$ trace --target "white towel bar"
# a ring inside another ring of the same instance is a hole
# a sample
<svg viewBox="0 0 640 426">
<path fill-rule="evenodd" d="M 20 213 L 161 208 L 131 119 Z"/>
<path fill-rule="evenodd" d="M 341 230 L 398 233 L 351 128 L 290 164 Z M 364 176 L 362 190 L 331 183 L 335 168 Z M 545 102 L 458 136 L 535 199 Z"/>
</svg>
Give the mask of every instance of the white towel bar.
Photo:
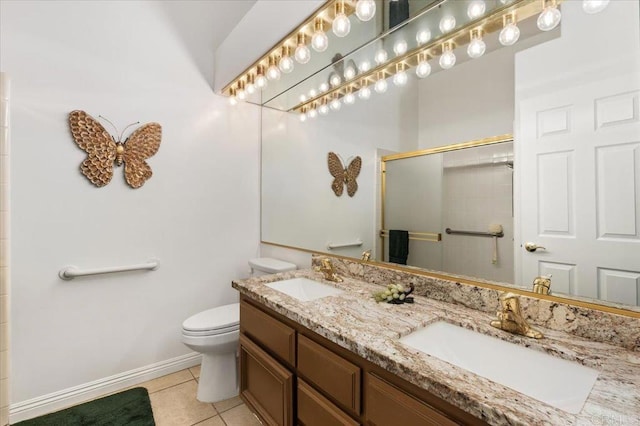
<svg viewBox="0 0 640 426">
<path fill-rule="evenodd" d="M 159 260 L 155 259 L 151 259 L 148 263 L 138 264 L 126 266 L 120 266 L 100 268 L 80 270 L 75 266 L 67 266 L 60 270 L 58 275 L 63 280 L 70 280 L 76 277 L 111 273 L 120 272 L 142 270 L 156 270 L 159 266 Z"/>
<path fill-rule="evenodd" d="M 350 243 L 338 244 L 328 243 L 327 247 L 328 251 L 336 248 L 351 247 L 358 247 L 363 245 L 363 241 L 362 240 L 358 238 L 355 242 Z"/>
</svg>

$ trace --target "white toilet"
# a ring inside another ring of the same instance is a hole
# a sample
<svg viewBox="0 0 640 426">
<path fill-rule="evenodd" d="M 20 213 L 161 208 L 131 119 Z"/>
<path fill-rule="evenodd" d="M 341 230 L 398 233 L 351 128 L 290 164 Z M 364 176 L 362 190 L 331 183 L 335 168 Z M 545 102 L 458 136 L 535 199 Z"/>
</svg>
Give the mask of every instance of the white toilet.
<svg viewBox="0 0 640 426">
<path fill-rule="evenodd" d="M 228 399 L 239 394 L 239 389 L 236 358 L 239 338 L 239 302 L 203 311 L 190 317 L 182 323 L 182 342 L 191 349 L 202 354 L 202 362 L 197 394 L 197 400 L 209 403 Z M 253 276 L 296 270 L 296 265 L 275 259 L 269 258 L 258 258 L 249 260 Z"/>
</svg>

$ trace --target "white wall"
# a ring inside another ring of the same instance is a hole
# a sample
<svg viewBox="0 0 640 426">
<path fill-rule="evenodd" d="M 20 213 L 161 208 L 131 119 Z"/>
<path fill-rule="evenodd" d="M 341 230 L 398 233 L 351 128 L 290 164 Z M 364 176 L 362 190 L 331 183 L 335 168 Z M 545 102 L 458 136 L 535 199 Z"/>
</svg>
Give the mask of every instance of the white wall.
<svg viewBox="0 0 640 426">
<path fill-rule="evenodd" d="M 225 99 L 212 94 L 213 46 L 201 29 L 214 25 L 208 3 L 181 3 L 178 15 L 168 2 L 2 2 L 2 69 L 13 77 L 12 128 L 12 282 L 12 399 L 14 404 L 190 353 L 180 341 L 181 321 L 201 310 L 238 300 L 230 280 L 247 275 L 246 259 L 257 254 L 259 237 L 259 108 L 251 106 L 228 107 Z M 129 123 L 158 121 L 164 129 L 159 153 L 148 161 L 155 175 L 141 188 L 133 191 L 124 182 L 122 168 L 116 169 L 112 182 L 104 188 L 93 187 L 77 169 L 86 155 L 72 141 L 66 115 L 75 108 L 106 116 L 120 128 Z M 161 259 L 158 271 L 107 275 L 62 282 L 56 274 L 62 266 L 99 267 L 143 262 L 152 257 Z"/>
</svg>

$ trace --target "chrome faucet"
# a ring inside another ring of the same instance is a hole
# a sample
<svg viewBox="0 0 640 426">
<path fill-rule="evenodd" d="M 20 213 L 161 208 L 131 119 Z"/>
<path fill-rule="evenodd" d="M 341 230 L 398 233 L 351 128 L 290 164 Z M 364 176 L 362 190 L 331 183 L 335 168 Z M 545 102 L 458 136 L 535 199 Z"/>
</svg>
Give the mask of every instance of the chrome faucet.
<svg viewBox="0 0 640 426">
<path fill-rule="evenodd" d="M 365 261 L 369 261 L 371 256 L 371 250 L 367 250 L 362 253 L 362 257 L 361 260 Z"/>
<path fill-rule="evenodd" d="M 527 323 L 522 314 L 519 296 L 512 293 L 504 293 L 499 297 L 500 305 L 500 309 L 497 313 L 497 319 L 490 322 L 491 326 L 509 332 L 522 335 L 533 338 L 539 339 L 544 337 L 540 331 L 534 329 Z"/>
<path fill-rule="evenodd" d="M 344 280 L 338 276 L 330 259 L 328 258 L 323 258 L 321 261 L 321 265 L 314 268 L 316 272 L 322 272 L 326 280 L 334 282 L 341 282 Z"/>
</svg>

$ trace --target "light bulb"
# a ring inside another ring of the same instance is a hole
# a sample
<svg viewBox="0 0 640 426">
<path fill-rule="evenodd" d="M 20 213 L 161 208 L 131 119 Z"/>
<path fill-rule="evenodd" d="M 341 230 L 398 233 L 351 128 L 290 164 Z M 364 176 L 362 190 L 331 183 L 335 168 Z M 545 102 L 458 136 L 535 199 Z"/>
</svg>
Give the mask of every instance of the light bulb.
<svg viewBox="0 0 640 426">
<path fill-rule="evenodd" d="M 504 26 L 499 35 L 499 40 L 502 45 L 507 46 L 513 45 L 519 38 L 520 34 L 520 30 L 513 21 L 513 17 L 512 16 L 510 22 Z M 506 23 L 506 16 L 505 21 Z"/>
<path fill-rule="evenodd" d="M 316 118 L 318 113 L 317 114 L 317 110 L 314 108 L 310 110 L 309 110 L 307 114 L 309 118 Z"/>
<path fill-rule="evenodd" d="M 404 54 L 407 50 L 407 42 L 404 40 L 398 40 L 394 45 L 393 49 L 396 56 L 399 56 Z"/>
<path fill-rule="evenodd" d="M 295 58 L 298 63 L 303 64 L 309 62 L 310 58 L 310 52 L 307 46 L 303 45 L 298 45 L 298 46 L 295 51 Z"/>
<path fill-rule="evenodd" d="M 251 95 L 251 94 L 255 93 L 256 89 L 256 87 L 254 83 L 250 81 L 251 82 L 248 82 L 245 88 L 247 94 Z"/>
<path fill-rule="evenodd" d="M 330 82 L 331 86 L 336 87 L 342 82 L 342 81 L 339 75 L 334 73 L 333 72 L 330 78 Z"/>
<path fill-rule="evenodd" d="M 339 99 L 336 96 L 330 103 L 330 108 L 335 111 L 336 111 L 340 110 L 342 105 Z"/>
<path fill-rule="evenodd" d="M 451 50 L 451 46 L 447 45 L 443 47 L 443 52 L 440 57 L 439 62 L 440 66 L 444 69 L 449 69 L 454 66 L 456 62 L 456 58 L 455 54 Z"/>
<path fill-rule="evenodd" d="M 356 4 L 356 15 L 358 19 L 364 22 L 371 20 L 374 16 L 376 11 L 376 4 L 374 0 L 358 0 Z"/>
<path fill-rule="evenodd" d="M 307 96 L 305 94 L 301 94 L 299 97 L 300 103 L 303 103 L 307 101 Z"/>
<path fill-rule="evenodd" d="M 359 70 L 363 73 L 368 71 L 371 69 L 371 65 L 369 61 L 365 60 L 360 63 Z"/>
<path fill-rule="evenodd" d="M 307 114 L 304 112 L 300 114 L 299 119 L 301 122 L 305 122 L 307 118 Z"/>
<path fill-rule="evenodd" d="M 329 85 L 325 82 L 323 82 L 319 87 L 320 92 L 327 92 L 325 91 L 329 90 Z"/>
<path fill-rule="evenodd" d="M 404 70 L 399 72 L 398 72 L 394 75 L 393 79 L 393 83 L 397 86 L 405 86 L 408 80 L 408 76 Z"/>
<path fill-rule="evenodd" d="M 374 86 L 375 91 L 378 93 L 382 93 L 386 92 L 388 85 L 386 79 L 382 78 L 378 79 L 380 80 L 377 80 Z"/>
<path fill-rule="evenodd" d="M 229 104 L 229 105 L 234 106 L 238 105 L 238 101 L 236 97 L 235 91 L 234 89 L 230 89 Z"/>
<path fill-rule="evenodd" d="M 241 89 L 238 89 L 236 96 L 238 100 L 243 100 L 243 102 L 246 98 L 246 94 L 245 90 Z"/>
<path fill-rule="evenodd" d="M 538 28 L 542 31 L 549 31 L 553 29 L 560 23 L 561 19 L 561 14 L 554 3 L 544 8 L 538 17 L 537 22 Z"/>
<path fill-rule="evenodd" d="M 316 29 L 312 37 L 311 44 L 314 50 L 318 52 L 322 52 L 326 50 L 328 46 L 328 38 L 323 29 L 323 24 L 321 19 L 316 19 Z"/>
<path fill-rule="evenodd" d="M 334 19 L 332 23 L 332 29 L 334 33 L 337 37 L 345 37 L 350 31 L 350 22 L 349 18 L 345 15 L 344 10 L 344 0 L 340 0 L 336 3 L 335 8 L 336 11 Z"/>
<path fill-rule="evenodd" d="M 467 48 L 467 52 L 470 58 L 477 58 L 481 56 L 485 53 L 486 49 L 486 45 L 484 41 L 479 38 L 474 38 L 470 43 Z"/>
<path fill-rule="evenodd" d="M 419 46 L 420 45 L 427 43 L 431 38 L 431 33 L 429 29 L 424 29 L 419 31 L 416 35 L 416 40 Z"/>
<path fill-rule="evenodd" d="M 297 39 L 298 43 L 296 48 L 294 54 L 296 61 L 302 64 L 307 63 L 310 59 L 310 51 L 306 45 L 305 34 L 303 33 L 298 33 Z"/>
<path fill-rule="evenodd" d="M 280 59 L 279 64 L 279 66 L 280 70 L 284 73 L 289 73 L 293 71 L 294 67 L 294 63 L 293 59 L 289 56 L 284 56 Z"/>
<path fill-rule="evenodd" d="M 448 32 L 455 28 L 456 23 L 456 19 L 452 15 L 448 15 L 446 16 L 445 16 L 440 20 L 439 27 L 440 30 L 443 34 Z"/>
<path fill-rule="evenodd" d="M 369 87 L 365 86 L 360 89 L 358 93 L 358 97 L 363 100 L 365 100 L 369 99 L 371 95 L 371 91 Z"/>
<path fill-rule="evenodd" d="M 583 0 L 582 5 L 584 12 L 591 14 L 599 13 L 607 7 L 610 1 L 608 0 Z"/>
<path fill-rule="evenodd" d="M 313 97 L 317 96 L 318 92 L 317 93 L 316 89 L 312 88 L 309 92 L 309 97 L 311 98 L 315 98 Z"/>
<path fill-rule="evenodd" d="M 431 67 L 429 63 L 425 60 L 419 62 L 416 68 L 416 73 L 417 77 L 422 78 L 424 78 L 430 75 L 431 71 Z"/>
<path fill-rule="evenodd" d="M 267 85 L 267 79 L 264 74 L 264 67 L 265 66 L 262 65 L 258 66 L 257 76 L 255 80 L 255 86 L 261 90 L 263 90 Z"/>
<path fill-rule="evenodd" d="M 467 14 L 470 19 L 475 19 L 481 16 L 485 13 L 486 7 L 485 3 L 481 0 L 473 0 L 469 5 L 467 9 Z"/>
<path fill-rule="evenodd" d="M 356 76 L 356 71 L 354 67 L 350 65 L 344 69 L 344 76 L 346 80 L 349 80 Z"/>
<path fill-rule="evenodd" d="M 387 61 L 387 56 L 388 58 L 387 52 L 383 49 L 379 49 L 375 54 L 375 60 L 378 65 L 379 65 Z"/>
<path fill-rule="evenodd" d="M 327 115 L 329 111 L 329 107 L 325 104 L 323 104 L 319 107 L 318 112 L 321 115 Z"/>
<path fill-rule="evenodd" d="M 343 102 L 348 105 L 354 104 L 355 100 L 355 96 L 350 92 L 345 95 L 343 99 Z"/>
<path fill-rule="evenodd" d="M 270 80 L 279 80 L 281 73 L 279 69 L 275 64 L 276 63 L 273 63 L 268 67 L 267 72 L 267 78 Z"/>
<path fill-rule="evenodd" d="M 283 73 L 289 73 L 293 71 L 294 67 L 294 62 L 291 56 L 291 52 L 289 46 L 282 46 L 282 54 L 278 64 L 278 66 Z"/>
</svg>

